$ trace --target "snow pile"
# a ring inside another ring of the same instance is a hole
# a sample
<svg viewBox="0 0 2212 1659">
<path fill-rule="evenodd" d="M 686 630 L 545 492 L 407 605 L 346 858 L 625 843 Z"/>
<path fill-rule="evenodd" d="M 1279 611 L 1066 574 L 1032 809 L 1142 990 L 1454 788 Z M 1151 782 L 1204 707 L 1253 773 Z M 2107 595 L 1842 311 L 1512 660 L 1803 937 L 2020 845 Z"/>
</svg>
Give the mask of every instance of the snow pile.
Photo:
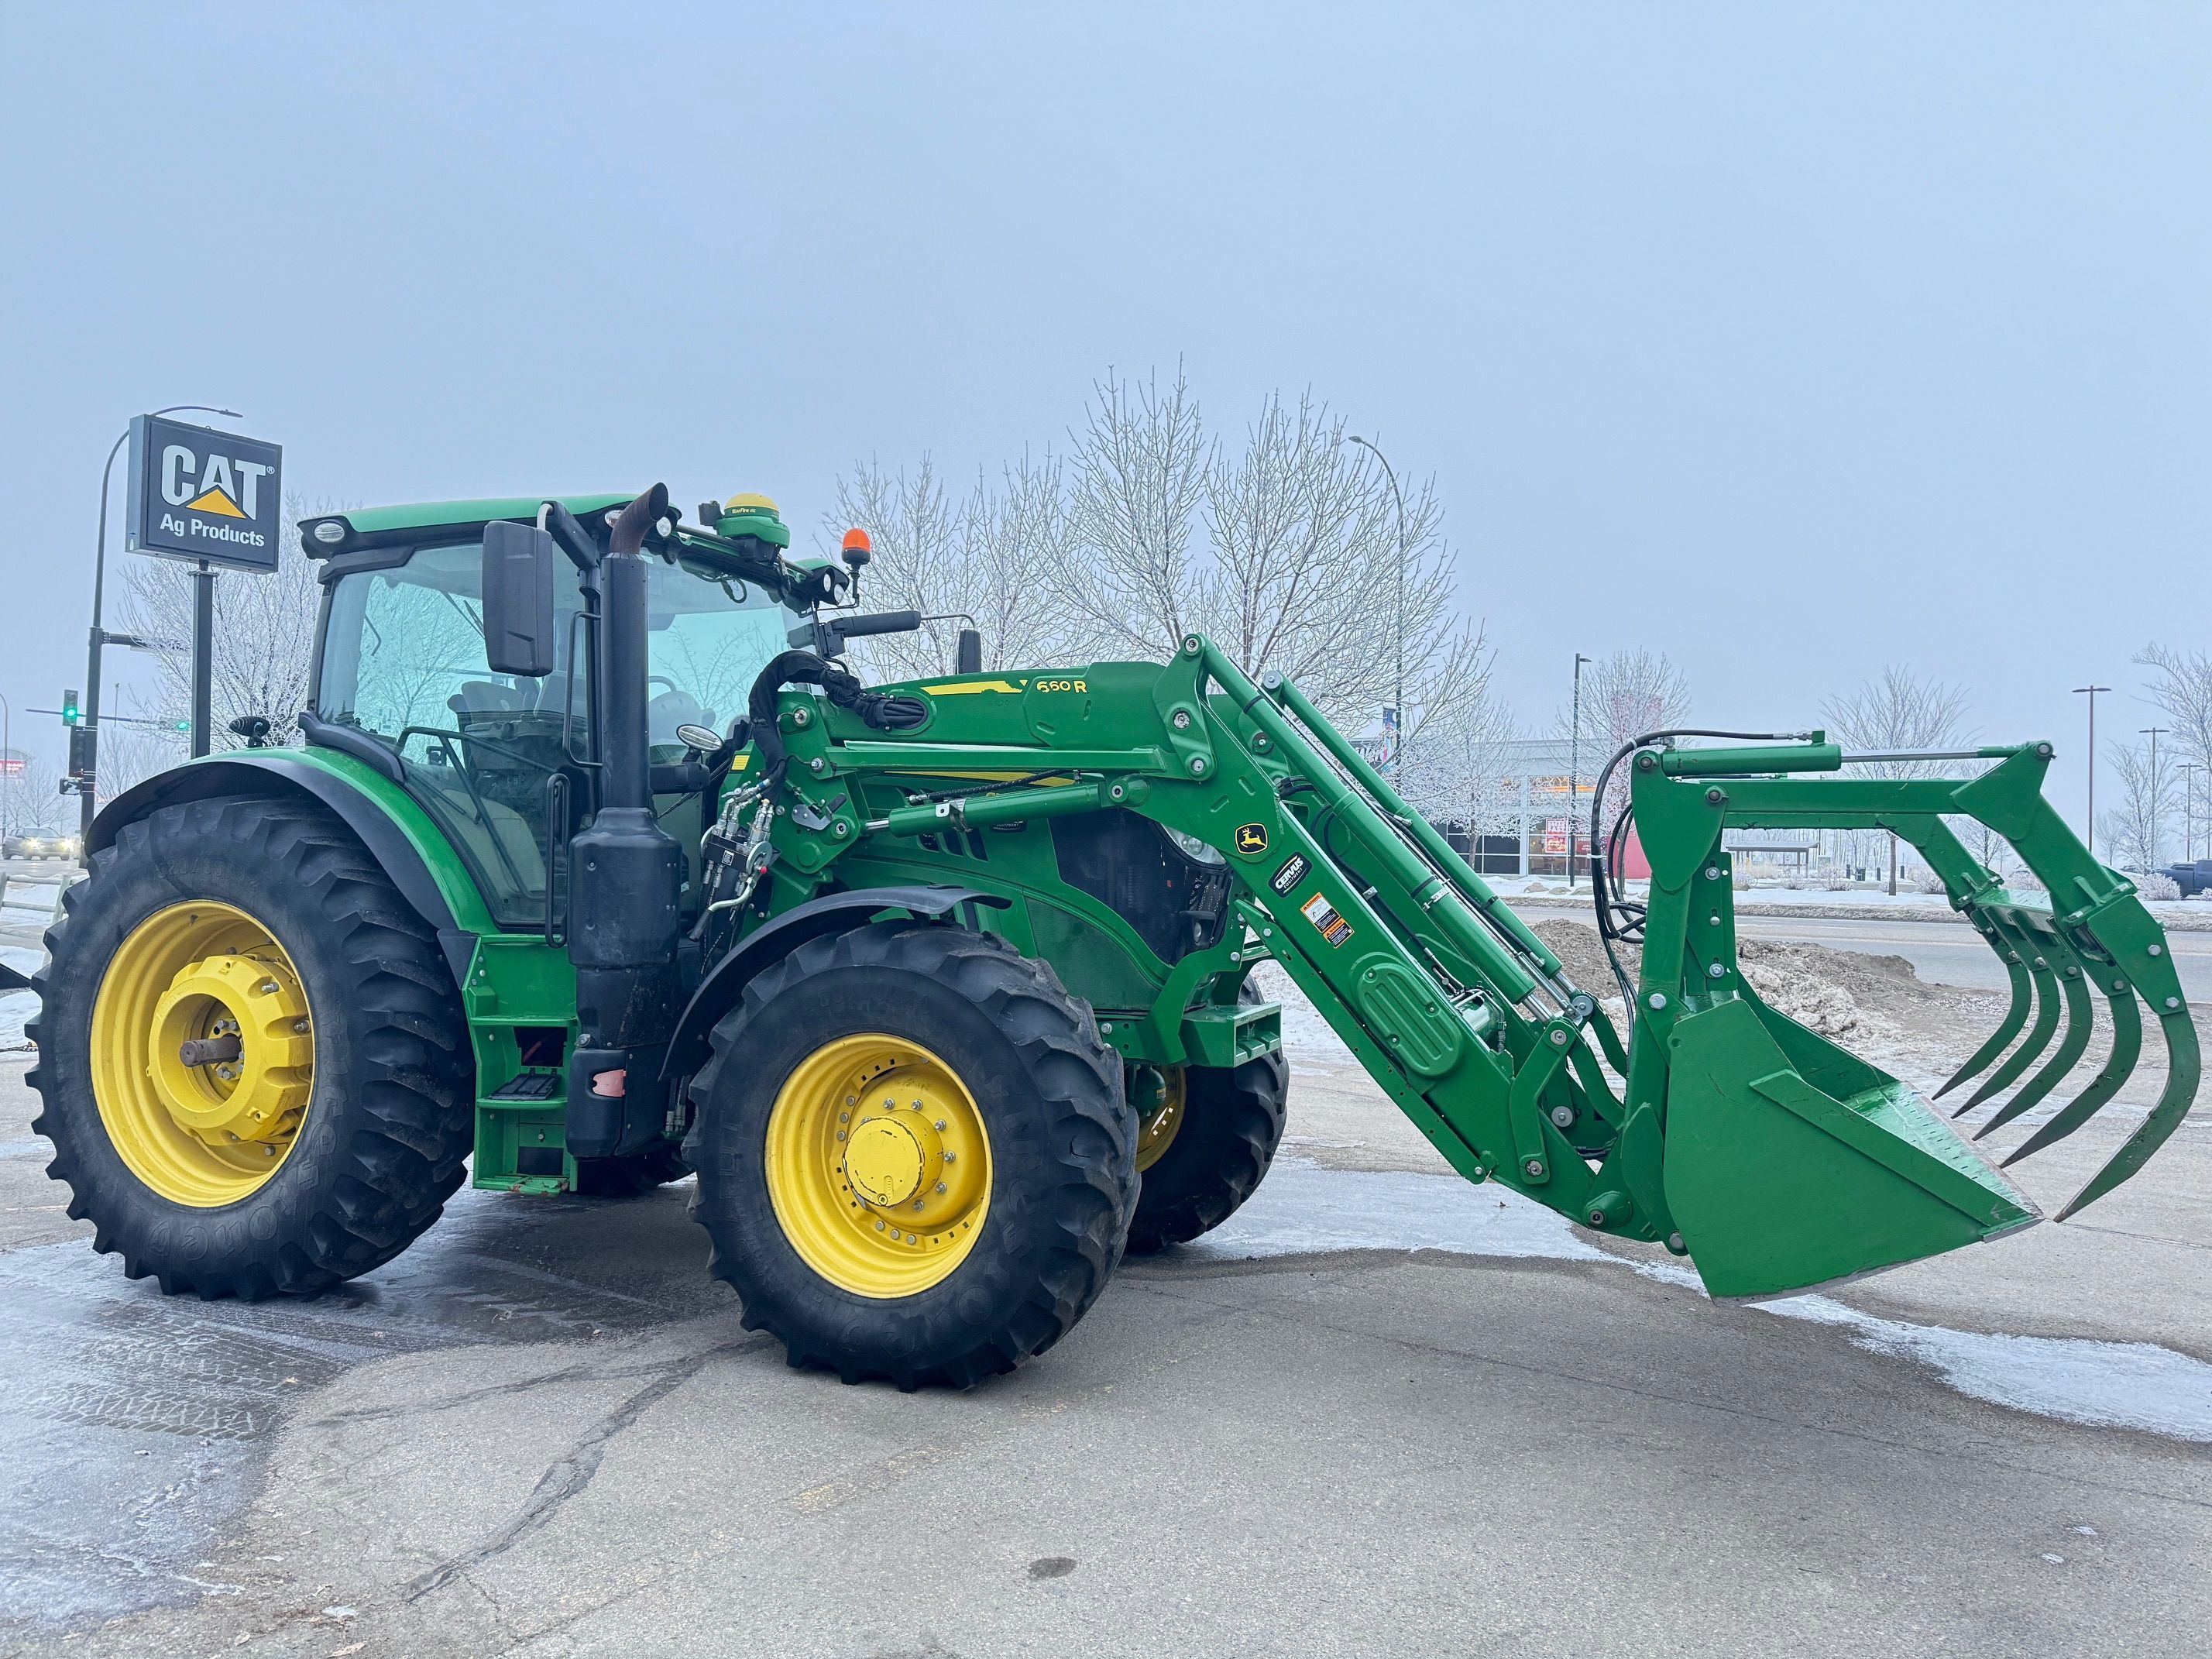
<svg viewBox="0 0 2212 1659">
<path fill-rule="evenodd" d="M 1746 942 L 1739 958 L 1743 977 L 1754 994 L 1771 1008 L 1822 1036 L 1841 1042 L 1886 1040 L 1896 1036 L 1890 1023 L 1862 1006 L 1848 988 L 1836 980 L 1807 976 L 1794 967 L 1753 960 L 1749 942 Z"/>
</svg>

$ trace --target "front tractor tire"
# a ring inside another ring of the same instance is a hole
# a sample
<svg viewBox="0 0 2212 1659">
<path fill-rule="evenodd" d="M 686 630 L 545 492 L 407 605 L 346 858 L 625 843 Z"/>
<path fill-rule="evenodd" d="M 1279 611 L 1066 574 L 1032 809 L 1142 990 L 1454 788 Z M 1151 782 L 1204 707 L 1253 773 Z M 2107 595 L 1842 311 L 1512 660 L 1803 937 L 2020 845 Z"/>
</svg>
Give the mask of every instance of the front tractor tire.
<svg viewBox="0 0 2212 1659">
<path fill-rule="evenodd" d="M 1102 1041 L 1088 1008 L 1066 993 L 1051 969 L 989 935 L 948 926 L 882 921 L 803 945 L 748 982 L 741 1003 L 714 1028 L 712 1057 L 692 1087 L 698 1114 L 685 1153 L 699 1175 L 693 1212 L 710 1237 L 712 1272 L 739 1293 L 746 1327 L 781 1338 L 793 1366 L 832 1369 L 848 1383 L 884 1378 L 908 1390 L 927 1384 L 966 1387 L 1051 1347 L 1089 1309 L 1120 1260 L 1137 1195 L 1133 1117 L 1123 1097 L 1119 1060 Z"/>
<path fill-rule="evenodd" d="M 27 1079 L 43 1098 L 33 1127 L 56 1147 L 47 1174 L 70 1188 L 70 1216 L 93 1222 L 94 1249 L 120 1255 L 128 1277 L 153 1276 L 166 1293 L 248 1298 L 317 1292 L 388 1262 L 434 1220 L 461 1179 L 473 1132 L 466 1021 L 438 941 L 349 830 L 326 810 L 291 799 L 234 796 L 165 807 L 124 828 L 64 899 L 65 918 L 48 935 L 50 961 L 38 976 L 37 1065 Z"/>
<path fill-rule="evenodd" d="M 1138 1164 L 1142 1187 L 1127 1247 L 1131 1254 L 1146 1255 L 1194 1240 L 1222 1224 L 1254 1194 L 1264 1179 L 1285 1131 L 1289 1079 L 1288 1058 L 1279 1048 L 1231 1067 L 1132 1066 L 1128 1090 L 1139 1116 Z M 1256 983 L 1248 977 L 1240 989 L 1239 1001 L 1249 1007 L 1265 1000 Z"/>
<path fill-rule="evenodd" d="M 1131 1254 L 1146 1255 L 1194 1239 L 1224 1223 L 1256 1191 L 1270 1166 L 1285 1125 L 1288 1070 L 1286 1058 L 1279 1051 L 1228 1067 L 1136 1068 L 1152 1073 L 1132 1089 L 1140 1103 L 1139 1158 L 1141 1192 L 1127 1243 Z"/>
</svg>

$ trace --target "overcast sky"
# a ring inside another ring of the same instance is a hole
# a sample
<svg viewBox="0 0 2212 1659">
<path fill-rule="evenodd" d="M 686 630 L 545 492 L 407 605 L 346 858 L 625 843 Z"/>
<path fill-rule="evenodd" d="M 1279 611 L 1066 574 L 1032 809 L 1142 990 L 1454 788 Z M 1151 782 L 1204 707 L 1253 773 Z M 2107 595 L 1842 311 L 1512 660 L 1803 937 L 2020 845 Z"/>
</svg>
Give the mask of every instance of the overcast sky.
<svg viewBox="0 0 2212 1659">
<path fill-rule="evenodd" d="M 0 0 L 0 349 L 9 509 L 0 693 L 51 757 L 56 723 L 21 714 L 81 682 L 99 465 L 131 413 L 178 400 L 231 404 L 284 450 L 292 489 L 363 503 L 672 483 L 680 501 L 762 489 L 811 537 L 836 473 L 857 456 L 936 461 L 952 476 L 1064 435 L 1099 372 L 1185 365 L 1213 423 L 1237 432 L 1268 390 L 1310 388 L 1441 490 L 1467 608 L 1486 619 L 1506 693 L 1532 726 L 1564 704 L 1571 653 L 1647 645 L 1685 666 L 1704 719 L 1788 726 L 1887 660 L 1961 681 L 1984 738 L 2059 738 L 2069 809 L 2079 807 L 2082 683 L 2110 684 L 2104 731 L 2151 724 L 2131 654 L 2147 641 L 2212 646 L 2212 7 L 1995 3 L 1208 6 L 46 6 Z"/>
</svg>

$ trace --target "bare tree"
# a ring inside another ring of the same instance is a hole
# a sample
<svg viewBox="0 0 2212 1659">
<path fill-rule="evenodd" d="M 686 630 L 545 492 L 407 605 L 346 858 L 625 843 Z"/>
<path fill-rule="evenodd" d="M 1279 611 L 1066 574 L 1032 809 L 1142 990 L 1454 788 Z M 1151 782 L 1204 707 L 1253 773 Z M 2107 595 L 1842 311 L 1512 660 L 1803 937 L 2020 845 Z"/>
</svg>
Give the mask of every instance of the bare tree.
<svg viewBox="0 0 2212 1659">
<path fill-rule="evenodd" d="M 1346 445 L 1346 422 L 1307 395 L 1292 404 L 1272 395 L 1236 447 L 1211 438 L 1180 368 L 1172 384 L 1133 386 L 1110 375 L 1097 383 L 1084 428 L 1073 434 L 1072 557 L 1064 568 L 1065 610 L 1075 632 L 1105 651 L 1163 659 L 1188 633 L 1207 634 L 1244 672 L 1283 672 L 1333 719 L 1371 718 L 1392 698 L 1401 629 L 1406 653 L 1406 705 L 1400 714 L 1401 753 L 1415 750 L 1429 725 L 1440 730 L 1487 693 L 1486 653 L 1480 629 L 1455 616 L 1450 556 L 1431 480 L 1417 483 L 1406 503 L 1404 545 L 1389 479 L 1366 453 Z"/>
<path fill-rule="evenodd" d="M 1194 609 L 1208 585 L 1196 538 L 1216 446 L 1205 434 L 1199 410 L 1179 367 L 1173 384 L 1163 393 L 1155 377 L 1136 388 L 1109 374 L 1096 384 L 1085 428 L 1073 434 L 1072 515 L 1075 527 L 1074 556 L 1060 584 L 1074 627 L 1091 635 L 1103 655 L 1163 658 L 1195 626 Z"/>
<path fill-rule="evenodd" d="M 2186 653 L 2152 644 L 2136 655 L 2134 661 L 2154 670 L 2158 677 L 2147 688 L 2151 701 L 2168 717 L 2180 759 L 2212 769 L 2212 651 Z"/>
<path fill-rule="evenodd" d="M 1916 675 L 1909 667 L 1893 665 L 1847 695 L 1826 700 L 1820 712 L 1830 737 L 1847 749 L 1878 752 L 1956 748 L 1965 740 L 1965 694 L 1960 689 Z M 1933 775 L 1940 764 L 1911 760 L 1859 763 L 1862 775 L 1893 778 Z M 1898 843 L 1893 833 L 1876 832 L 1887 836 L 1889 858 L 1888 892 L 1897 891 Z"/>
<path fill-rule="evenodd" d="M 1473 678 L 1446 717 L 1427 722 L 1421 744 L 1406 753 L 1395 782 L 1400 793 L 1413 809 L 1434 822 L 1462 824 L 1470 836 L 1478 837 L 1518 823 L 1518 793 L 1509 776 L 1508 747 L 1517 735 L 1512 714 L 1492 683 L 1494 653 L 1484 649 L 1478 634 Z"/>
<path fill-rule="evenodd" d="M 983 633 L 988 666 L 1112 659 L 1167 659 L 1190 632 L 1205 632 L 1247 673 L 1281 671 L 1333 718 L 1371 720 L 1394 692 L 1402 585 L 1407 691 L 1400 752 L 1413 756 L 1431 729 L 1461 760 L 1498 725 L 1481 630 L 1457 617 L 1433 482 L 1416 483 L 1406 503 L 1403 584 L 1399 517 L 1387 477 L 1365 453 L 1346 444 L 1346 422 L 1311 398 L 1269 398 L 1237 447 L 1211 437 L 1180 367 L 1172 381 L 1100 379 L 1066 459 L 1024 456 L 955 501 L 926 459 L 912 473 L 860 463 L 840 481 L 830 529 L 857 523 L 874 538 L 870 589 L 876 602 L 972 616 Z M 893 635 L 870 641 L 862 662 L 899 677 L 942 672 L 949 641 Z M 1447 755 L 1431 770 L 1440 779 L 1456 763 Z"/>
<path fill-rule="evenodd" d="M 862 587 L 872 608 L 913 608 L 945 621 L 930 623 L 921 635 L 876 636 L 867 641 L 862 660 L 872 672 L 902 679 L 944 673 L 952 660 L 953 633 L 969 617 L 982 635 L 987 669 L 1050 661 L 1064 650 L 1068 636 L 1062 599 L 1062 574 L 1070 558 L 1067 506 L 1060 465 L 1048 451 L 1040 460 L 1027 454 L 1004 468 L 996 486 L 980 471 L 973 492 L 957 503 L 949 500 L 927 455 L 915 473 L 887 473 L 874 461 L 858 464 L 837 483 L 834 509 L 824 525 L 835 533 L 853 524 L 869 531 L 875 552 Z"/>
<path fill-rule="evenodd" d="M 2146 745 L 2114 744 L 2107 746 L 2106 757 L 2119 782 L 2120 805 L 2100 814 L 2099 829 L 2118 866 L 2140 872 L 2155 872 L 2163 859 L 2165 824 L 2177 811 L 2180 795 L 2173 765 L 2165 754 L 2158 756 L 2156 767 Z"/>
<path fill-rule="evenodd" d="M 59 793 L 60 773 L 56 766 L 35 756 L 27 757 L 21 770 L 0 775 L 0 833 L 8 836 L 55 836 L 74 832 L 77 807 L 73 799 Z"/>
<path fill-rule="evenodd" d="M 225 574 L 216 583 L 211 693 L 215 745 L 234 748 L 244 741 L 227 731 L 232 718 L 258 714 L 270 721 L 270 742 L 287 745 L 299 743 L 298 716 L 307 702 L 319 592 L 313 565 L 301 550 L 296 526 L 301 518 L 340 508 L 325 501 L 312 506 L 287 491 L 282 518 L 277 570 L 268 574 Z M 123 610 L 125 629 L 161 642 L 161 715 L 181 720 L 189 714 L 191 687 L 192 575 L 184 562 L 148 557 L 132 560 L 126 574 Z"/>
<path fill-rule="evenodd" d="M 1580 750 L 1583 763 L 1583 782 L 1593 785 L 1597 772 L 1613 754 L 1644 734 L 1681 726 L 1690 716 L 1691 696 L 1686 678 L 1663 653 L 1622 649 L 1589 664 L 1583 673 L 1579 716 Z M 1601 817 L 1608 827 L 1627 802 L 1629 781 L 1626 770 L 1616 770 L 1608 782 Z M 1558 711 L 1560 740 L 1571 741 L 1577 724 L 1572 704 Z M 1584 824 L 1576 823 L 1572 833 L 1585 834 Z"/>
<path fill-rule="evenodd" d="M 119 687 L 102 713 L 98 764 L 98 798 L 103 804 L 146 778 L 182 762 L 189 753 L 187 734 L 176 729 L 183 716 L 163 714 L 158 706 Z"/>
</svg>

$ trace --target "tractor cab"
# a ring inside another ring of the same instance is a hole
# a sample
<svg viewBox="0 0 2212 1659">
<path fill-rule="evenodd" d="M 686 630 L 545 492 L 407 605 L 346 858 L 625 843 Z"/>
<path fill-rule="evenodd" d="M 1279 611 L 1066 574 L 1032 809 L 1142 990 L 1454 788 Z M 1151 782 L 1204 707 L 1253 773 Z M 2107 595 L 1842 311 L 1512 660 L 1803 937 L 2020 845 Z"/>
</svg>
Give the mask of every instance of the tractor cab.
<svg viewBox="0 0 2212 1659">
<path fill-rule="evenodd" d="M 398 782 L 451 840 L 499 923 L 516 928 L 560 923 L 566 884 L 560 873 L 568 836 L 597 806 L 594 722 L 602 716 L 592 668 L 597 607 L 594 568 L 573 558 L 554 563 L 548 672 L 500 672 L 486 635 L 487 533 L 537 522 L 541 502 L 520 500 L 435 504 L 325 515 L 302 525 L 302 544 L 321 559 L 325 596 L 306 733 L 310 742 L 353 756 Z M 699 792 L 674 782 L 688 753 L 684 727 L 729 732 L 756 677 L 823 599 L 836 597 L 841 573 L 787 560 L 788 532 L 768 497 L 742 495 L 714 512 L 712 532 L 673 525 L 651 540 L 646 568 L 648 750 L 672 834 L 696 849 Z M 572 497 L 561 503 L 604 550 L 609 520 L 626 495 Z"/>
</svg>

